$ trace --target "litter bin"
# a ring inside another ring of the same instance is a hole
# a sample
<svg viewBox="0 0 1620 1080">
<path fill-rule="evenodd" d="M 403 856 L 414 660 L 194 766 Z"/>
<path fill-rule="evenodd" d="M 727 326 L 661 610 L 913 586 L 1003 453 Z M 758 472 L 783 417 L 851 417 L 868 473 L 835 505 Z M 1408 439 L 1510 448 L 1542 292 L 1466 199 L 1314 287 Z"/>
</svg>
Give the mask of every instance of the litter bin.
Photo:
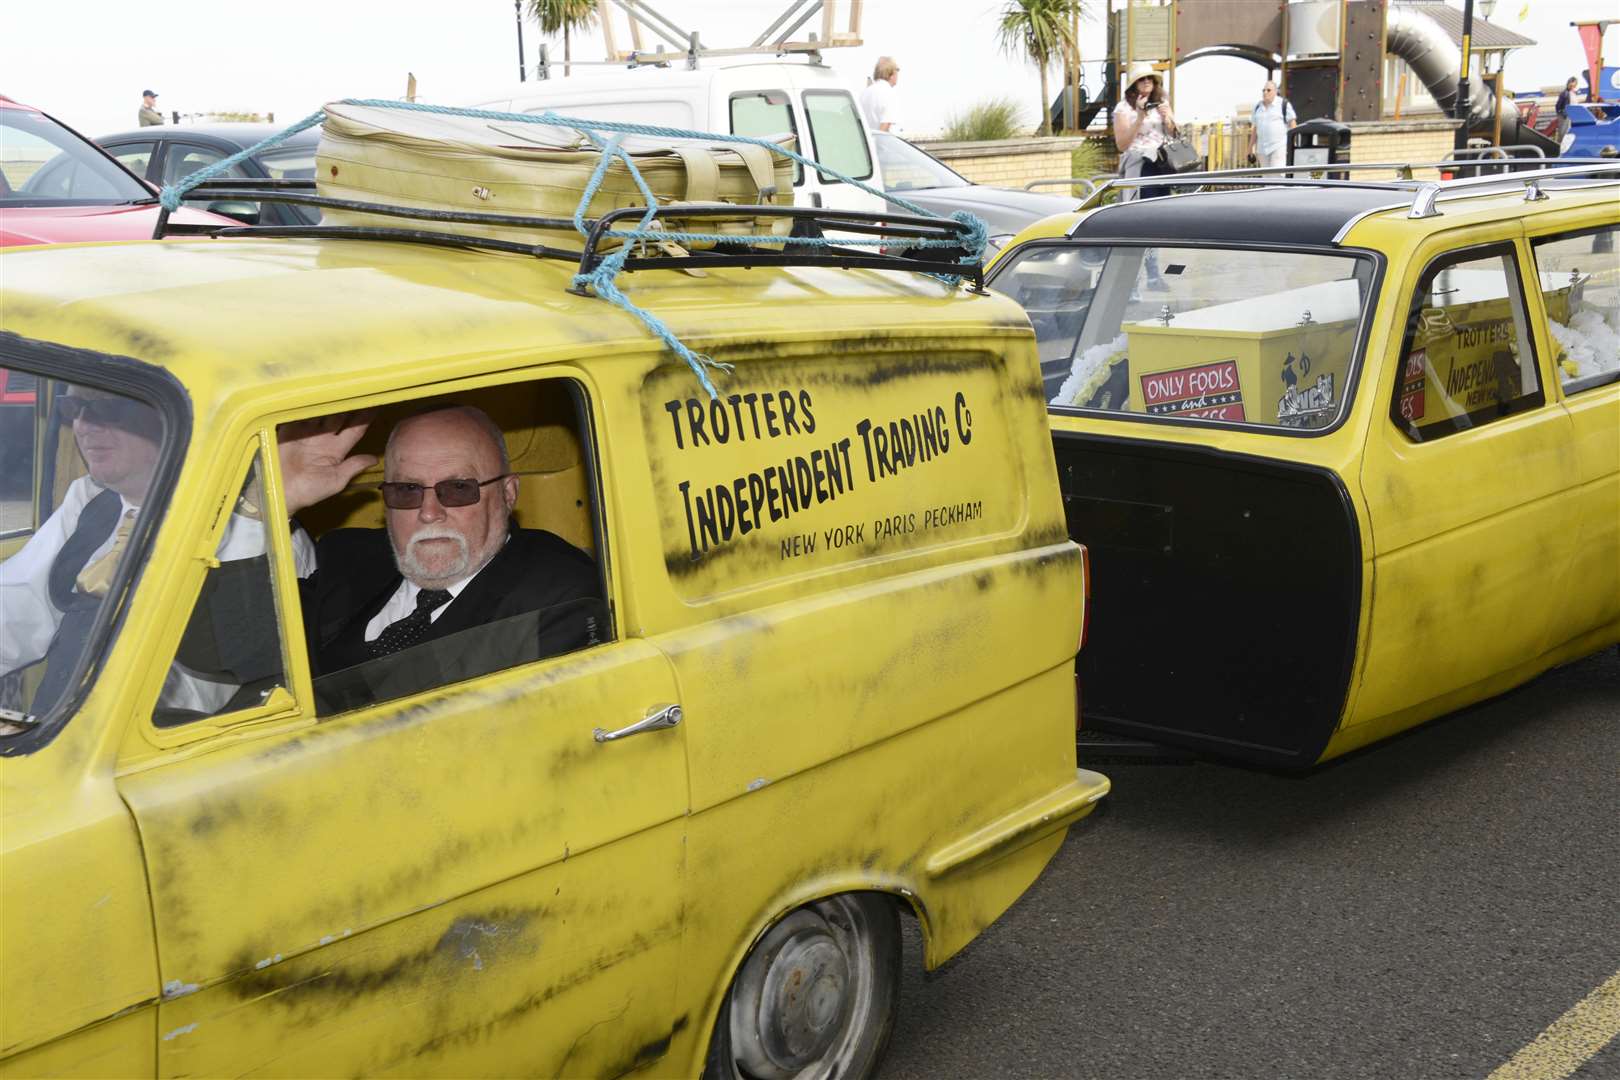
<svg viewBox="0 0 1620 1080">
<path fill-rule="evenodd" d="M 1306 166 L 1317 167 L 1335 164 L 1349 164 L 1350 158 L 1351 130 L 1347 124 L 1320 118 L 1300 123 L 1288 132 L 1287 149 L 1287 162 L 1289 166 Z M 1331 179 L 1347 179 L 1348 172 L 1330 174 Z"/>
</svg>

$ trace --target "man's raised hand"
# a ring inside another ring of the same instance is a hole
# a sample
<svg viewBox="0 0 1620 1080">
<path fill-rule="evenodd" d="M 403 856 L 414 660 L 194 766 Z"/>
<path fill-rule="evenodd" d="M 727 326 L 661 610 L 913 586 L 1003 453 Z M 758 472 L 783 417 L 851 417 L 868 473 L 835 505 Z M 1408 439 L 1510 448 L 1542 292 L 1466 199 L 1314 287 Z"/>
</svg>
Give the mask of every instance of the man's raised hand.
<svg viewBox="0 0 1620 1080">
<path fill-rule="evenodd" d="M 373 418 L 373 412 L 366 410 L 282 424 L 278 427 L 277 438 L 286 511 L 290 515 L 344 490 L 355 476 L 377 463 L 378 457 L 370 454 L 351 454 L 352 449 L 365 433 Z"/>
</svg>

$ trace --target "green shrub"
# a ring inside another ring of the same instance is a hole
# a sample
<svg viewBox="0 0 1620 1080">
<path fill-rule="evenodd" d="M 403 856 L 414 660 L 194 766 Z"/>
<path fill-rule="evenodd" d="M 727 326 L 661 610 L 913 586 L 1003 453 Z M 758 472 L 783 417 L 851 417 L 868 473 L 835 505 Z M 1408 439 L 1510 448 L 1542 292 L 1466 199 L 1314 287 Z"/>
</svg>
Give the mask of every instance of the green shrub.
<svg viewBox="0 0 1620 1080">
<path fill-rule="evenodd" d="M 963 112 L 948 116 L 943 136 L 946 141 L 992 141 L 1009 139 L 1023 135 L 1019 108 L 1010 98 L 991 98 L 973 105 Z"/>
<path fill-rule="evenodd" d="M 1114 163 L 1102 141 L 1096 138 L 1089 138 L 1071 152 L 1071 177 L 1088 178 L 1110 171 L 1114 168 Z M 1073 190 L 1074 195 L 1084 195 L 1084 189 L 1076 186 Z"/>
</svg>

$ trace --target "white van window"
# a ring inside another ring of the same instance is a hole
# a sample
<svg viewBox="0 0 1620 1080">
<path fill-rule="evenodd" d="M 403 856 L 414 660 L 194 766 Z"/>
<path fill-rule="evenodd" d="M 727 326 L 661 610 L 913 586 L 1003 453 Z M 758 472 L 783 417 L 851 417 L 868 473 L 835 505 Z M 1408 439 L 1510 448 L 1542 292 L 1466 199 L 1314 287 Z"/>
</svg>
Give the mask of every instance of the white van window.
<svg viewBox="0 0 1620 1080">
<path fill-rule="evenodd" d="M 759 137 L 773 137 L 785 134 L 792 135 L 797 142 L 799 136 L 788 92 L 781 90 L 759 90 L 732 93 L 729 105 L 732 134 Z M 794 161 L 794 186 L 803 184 L 803 165 Z M 799 153 L 805 153 L 808 148 L 798 145 Z"/>
<path fill-rule="evenodd" d="M 805 111 L 813 143 L 813 156 L 819 164 L 855 179 L 866 180 L 873 176 L 873 168 L 865 131 L 851 95 L 845 91 L 820 91 L 808 90 L 803 93 Z M 823 173 L 821 179 L 827 183 L 838 182 Z"/>
</svg>

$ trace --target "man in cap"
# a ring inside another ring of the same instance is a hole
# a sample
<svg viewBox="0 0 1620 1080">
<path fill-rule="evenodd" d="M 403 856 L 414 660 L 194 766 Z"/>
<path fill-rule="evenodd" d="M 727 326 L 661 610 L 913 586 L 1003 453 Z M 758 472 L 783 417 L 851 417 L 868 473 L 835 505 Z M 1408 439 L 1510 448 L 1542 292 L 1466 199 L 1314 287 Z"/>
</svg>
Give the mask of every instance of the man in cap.
<svg viewBox="0 0 1620 1080">
<path fill-rule="evenodd" d="M 139 125 L 143 127 L 163 125 L 164 121 L 162 113 L 157 110 L 156 105 L 157 92 L 147 89 L 142 92 L 142 104 L 139 110 Z"/>
<path fill-rule="evenodd" d="M 156 409 L 127 396 L 79 385 L 56 398 L 55 406 L 64 423 L 69 423 L 87 472 L 69 486 L 61 502 L 20 551 L 0 565 L 0 675 L 9 674 L 45 658 L 49 661 L 44 679 L 27 711 L 42 716 L 63 696 L 101 605 L 108 592 L 157 468 L 163 423 Z"/>
</svg>

